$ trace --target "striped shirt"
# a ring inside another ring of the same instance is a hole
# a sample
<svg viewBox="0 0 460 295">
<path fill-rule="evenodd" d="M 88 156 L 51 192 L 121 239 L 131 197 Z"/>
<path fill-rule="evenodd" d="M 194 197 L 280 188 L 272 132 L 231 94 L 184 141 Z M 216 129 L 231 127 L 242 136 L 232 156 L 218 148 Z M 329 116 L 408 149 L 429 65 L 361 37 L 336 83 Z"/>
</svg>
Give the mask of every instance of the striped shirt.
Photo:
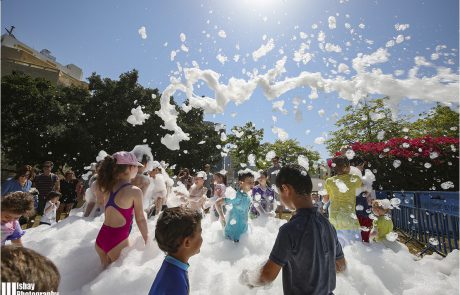
<svg viewBox="0 0 460 295">
<path fill-rule="evenodd" d="M 49 193 L 51 191 L 52 191 L 55 184 L 58 180 L 58 178 L 55 174 L 51 173 L 51 174 L 47 176 L 43 174 L 38 175 L 34 180 L 35 186 L 38 191 L 39 191 L 39 195 L 42 197 L 46 197 Z"/>
</svg>

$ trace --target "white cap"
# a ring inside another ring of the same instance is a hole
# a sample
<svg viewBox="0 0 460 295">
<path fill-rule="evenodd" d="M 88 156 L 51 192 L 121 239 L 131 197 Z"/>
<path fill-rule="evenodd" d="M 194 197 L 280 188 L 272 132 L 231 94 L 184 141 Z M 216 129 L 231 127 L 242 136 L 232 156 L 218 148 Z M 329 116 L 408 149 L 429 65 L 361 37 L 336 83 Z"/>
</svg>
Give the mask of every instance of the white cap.
<svg viewBox="0 0 460 295">
<path fill-rule="evenodd" d="M 153 161 L 152 166 L 152 170 L 157 168 L 161 168 L 161 164 L 157 161 Z"/>
<path fill-rule="evenodd" d="M 196 177 L 200 177 L 204 179 L 202 180 L 207 180 L 207 176 L 205 172 L 203 171 L 199 171 L 196 176 Z"/>
</svg>

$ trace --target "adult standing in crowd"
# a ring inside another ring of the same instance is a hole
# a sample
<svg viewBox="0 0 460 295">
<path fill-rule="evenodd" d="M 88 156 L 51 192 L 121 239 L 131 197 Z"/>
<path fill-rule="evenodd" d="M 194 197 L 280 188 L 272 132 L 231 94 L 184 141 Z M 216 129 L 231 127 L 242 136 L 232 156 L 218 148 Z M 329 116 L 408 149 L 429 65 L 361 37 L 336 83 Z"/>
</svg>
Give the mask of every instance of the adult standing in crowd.
<svg viewBox="0 0 460 295">
<path fill-rule="evenodd" d="M 210 164 L 206 164 L 204 167 L 204 171 L 206 174 L 206 179 L 204 183 L 204 185 L 207 189 L 207 198 L 211 198 L 213 195 L 213 185 L 214 187 L 213 180 L 213 175 L 211 172 L 211 166 Z"/>
<path fill-rule="evenodd" d="M 42 167 L 43 169 L 43 173 L 34 178 L 34 187 L 36 187 L 39 192 L 38 206 L 37 213 L 43 216 L 44 207 L 46 203 L 46 199 L 50 191 L 60 191 L 60 184 L 59 179 L 57 175 L 51 172 L 53 168 L 54 164 L 50 161 L 44 162 Z"/>
<path fill-rule="evenodd" d="M 31 180 L 34 176 L 34 172 L 33 168 L 29 165 L 23 165 L 18 168 L 14 177 L 10 178 L 4 182 L 1 186 L 1 195 L 2 197 L 11 192 L 21 191 L 24 192 L 29 192 L 32 186 L 32 182 Z"/>
<path fill-rule="evenodd" d="M 62 213 L 64 213 L 67 215 L 74 206 L 77 201 L 77 192 L 76 192 L 78 180 L 75 177 L 74 172 L 69 170 L 65 174 L 65 178 L 60 181 L 60 187 L 62 196 L 60 200 L 60 205 L 57 211 L 56 217 L 56 221 L 59 221 Z"/>
<path fill-rule="evenodd" d="M 23 165 L 18 168 L 14 177 L 10 178 L 4 182 L 1 186 L 1 195 L 2 197 L 6 195 L 11 192 L 21 191 L 24 192 L 31 192 L 32 184 L 31 178 L 33 180 L 35 173 L 34 168 L 29 165 Z M 21 216 L 19 220 L 20 225 L 26 224 L 30 221 L 30 227 L 33 226 L 35 219 L 35 213 L 31 212 L 29 216 Z M 34 194 L 34 208 L 37 209 L 38 203 L 38 196 Z"/>
</svg>

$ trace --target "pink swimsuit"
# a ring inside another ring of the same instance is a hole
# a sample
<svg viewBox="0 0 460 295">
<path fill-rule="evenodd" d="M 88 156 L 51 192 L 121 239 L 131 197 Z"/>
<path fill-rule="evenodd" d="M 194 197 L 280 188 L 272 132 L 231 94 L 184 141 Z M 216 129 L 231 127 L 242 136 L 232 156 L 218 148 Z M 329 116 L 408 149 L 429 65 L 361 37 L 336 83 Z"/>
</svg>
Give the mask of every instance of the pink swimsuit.
<svg viewBox="0 0 460 295">
<path fill-rule="evenodd" d="M 134 205 L 130 208 L 127 209 L 121 208 L 115 203 L 115 197 L 118 192 L 123 188 L 132 184 L 126 183 L 120 187 L 117 191 L 110 193 L 109 199 L 105 207 L 111 206 L 121 213 L 125 219 L 125 225 L 118 227 L 111 227 L 103 224 L 96 239 L 96 244 L 106 253 L 107 253 L 120 243 L 129 237 L 130 230 L 133 221 L 133 217 Z"/>
</svg>

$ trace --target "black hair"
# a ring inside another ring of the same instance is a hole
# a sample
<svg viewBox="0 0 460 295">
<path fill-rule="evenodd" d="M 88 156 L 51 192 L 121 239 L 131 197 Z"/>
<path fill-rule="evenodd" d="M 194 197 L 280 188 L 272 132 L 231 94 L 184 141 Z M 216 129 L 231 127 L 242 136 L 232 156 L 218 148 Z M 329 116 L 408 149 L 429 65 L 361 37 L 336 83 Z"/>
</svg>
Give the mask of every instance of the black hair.
<svg viewBox="0 0 460 295">
<path fill-rule="evenodd" d="M 183 207 L 175 207 L 173 208 L 168 208 L 163 211 L 158 220 L 155 231 L 155 238 L 161 250 L 169 254 L 173 254 L 177 252 L 181 244 L 186 237 L 192 236 L 201 220 L 203 216 L 198 211 Z"/>
<path fill-rule="evenodd" d="M 347 157 L 345 156 L 338 156 L 332 159 L 332 163 L 336 165 L 334 166 L 333 164 L 333 171 L 337 174 L 339 174 L 343 172 L 345 168 L 349 167 L 350 165 L 350 163 Z"/>
<path fill-rule="evenodd" d="M 312 190 L 312 181 L 305 168 L 297 164 L 288 164 L 281 168 L 276 178 L 276 185 L 279 189 L 283 185 L 291 185 L 297 194 L 302 196 L 306 196 L 311 194 Z"/>
<path fill-rule="evenodd" d="M 365 161 L 359 156 L 354 156 L 354 158 L 350 160 L 350 165 L 355 166 L 355 167 L 358 166 L 363 165 Z"/>
<path fill-rule="evenodd" d="M 60 197 L 59 198 L 63 195 L 59 192 L 55 191 L 50 191 L 48 195 L 47 196 L 46 201 L 50 201 L 52 199 L 56 197 Z"/>
<path fill-rule="evenodd" d="M 245 171 L 240 172 L 242 173 L 238 173 L 238 179 L 239 181 L 243 181 L 247 178 L 252 178 L 250 177 L 254 178 L 254 174 L 252 172 L 248 171 L 247 172 Z"/>
</svg>

